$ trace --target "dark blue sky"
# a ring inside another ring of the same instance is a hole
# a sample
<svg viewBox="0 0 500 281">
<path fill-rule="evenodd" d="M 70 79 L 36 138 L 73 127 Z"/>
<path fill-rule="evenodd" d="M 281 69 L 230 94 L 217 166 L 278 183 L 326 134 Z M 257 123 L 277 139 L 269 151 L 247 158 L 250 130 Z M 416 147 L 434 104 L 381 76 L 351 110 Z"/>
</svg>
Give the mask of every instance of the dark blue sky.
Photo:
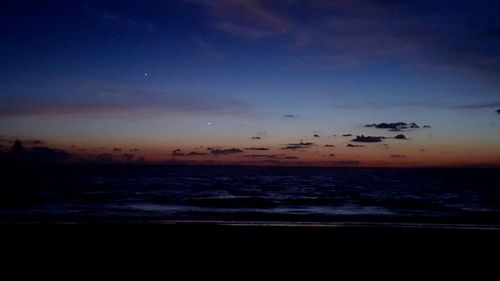
<svg viewBox="0 0 500 281">
<path fill-rule="evenodd" d="M 188 145 L 244 145 L 250 136 L 263 132 L 267 133 L 266 145 L 277 146 L 311 136 L 314 131 L 333 133 L 346 132 L 364 133 L 361 125 L 376 122 L 410 121 L 433 124 L 435 132 L 415 135 L 412 149 L 427 145 L 432 147 L 453 146 L 457 152 L 469 145 L 481 148 L 480 155 L 499 156 L 500 129 L 495 111 L 500 105 L 500 1 L 321 1 L 281 0 L 271 1 L 245 0 L 113 1 L 83 1 L 10 1 L 3 3 L 0 13 L 0 127 L 0 134 L 6 138 L 44 138 L 58 144 L 80 143 L 87 146 L 115 143 L 146 146 L 152 149 L 184 143 Z"/>
</svg>

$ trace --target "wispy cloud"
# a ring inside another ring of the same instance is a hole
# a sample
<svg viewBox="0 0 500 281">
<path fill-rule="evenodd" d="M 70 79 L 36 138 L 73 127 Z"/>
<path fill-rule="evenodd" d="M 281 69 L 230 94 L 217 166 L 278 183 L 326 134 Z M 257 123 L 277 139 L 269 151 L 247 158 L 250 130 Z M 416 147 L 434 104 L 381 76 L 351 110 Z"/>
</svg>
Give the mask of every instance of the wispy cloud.
<svg viewBox="0 0 500 281">
<path fill-rule="evenodd" d="M 255 0 L 221 0 L 217 1 L 199 0 L 186 0 L 185 2 L 200 4 L 209 8 L 211 14 L 214 19 L 214 27 L 229 34 L 247 39 L 254 40 L 276 35 L 285 34 L 290 28 L 291 23 L 288 18 L 282 16 L 274 10 L 268 2 Z"/>
<path fill-rule="evenodd" d="M 3 100 L 0 106 L 0 115 L 69 115 L 74 114 L 108 116 L 114 116 L 124 114 L 134 114 L 148 116 L 186 114 L 238 115 L 250 111 L 250 105 L 244 102 L 233 99 L 217 98 L 203 99 L 193 95 L 182 94 L 154 91 L 146 91 L 138 89 L 116 88 L 103 88 L 92 90 L 86 94 L 85 99 L 70 101 L 66 101 L 29 100 L 15 99 Z"/>
<path fill-rule="evenodd" d="M 447 9 L 443 16 L 443 5 L 417 4 L 413 1 L 382 1 L 360 0 L 314 1 L 305 0 L 283 1 L 241 0 L 185 0 L 186 2 L 195 3 L 207 8 L 214 27 L 222 32 L 248 40 L 266 39 L 270 37 L 285 39 L 284 47 L 320 54 L 321 61 L 336 65 L 352 67 L 376 61 L 380 58 L 391 57 L 414 64 L 424 64 L 433 68 L 444 66 L 456 69 L 462 67 L 474 72 L 480 77 L 500 81 L 499 54 L 491 51 L 500 47 L 498 23 L 487 18 L 495 18 L 494 10 L 498 10 L 499 5 L 490 1 L 479 1 L 475 9 L 470 9 L 470 4 L 465 1 L 454 2 L 454 9 Z M 478 18 L 484 19 L 481 25 L 473 24 Z"/>
<path fill-rule="evenodd" d="M 238 154 L 243 153 L 243 150 L 236 148 L 225 149 L 213 148 L 214 149 L 210 149 L 210 153 L 216 156 L 221 155 L 225 155 Z"/>
</svg>

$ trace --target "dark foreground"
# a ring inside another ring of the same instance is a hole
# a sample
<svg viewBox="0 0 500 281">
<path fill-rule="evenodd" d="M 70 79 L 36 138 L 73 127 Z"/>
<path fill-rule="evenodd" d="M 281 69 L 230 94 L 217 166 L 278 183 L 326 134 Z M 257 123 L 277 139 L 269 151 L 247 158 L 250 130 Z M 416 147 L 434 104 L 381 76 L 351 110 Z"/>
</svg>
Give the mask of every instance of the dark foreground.
<svg viewBox="0 0 500 281">
<path fill-rule="evenodd" d="M 409 255 L 416 252 L 424 253 L 426 260 L 436 259 L 441 255 L 451 255 L 461 259 L 472 259 L 470 252 L 481 253 L 480 257 L 487 257 L 491 254 L 495 255 L 500 249 L 500 230 L 491 228 L 445 228 L 371 225 L 326 227 L 322 226 L 232 225 L 189 223 L 180 224 L 114 225 L 30 225 L 2 226 L 2 248 L 17 252 L 27 252 L 41 254 L 58 251 L 66 252 L 71 255 L 77 253 L 88 253 L 94 258 L 103 258 L 95 255 L 97 252 L 109 255 L 133 258 L 143 257 L 135 254 L 152 251 L 161 255 L 179 257 L 187 255 L 189 260 L 203 257 L 213 261 L 222 253 L 229 253 L 237 255 L 257 254 L 259 260 L 275 259 L 279 257 L 309 259 L 303 252 L 325 253 L 327 258 L 316 255 L 312 256 L 326 261 L 354 256 L 358 260 L 371 259 L 389 253 L 396 253 L 400 255 Z M 221 257 L 230 260 L 232 256 L 225 255 Z M 196 257 L 192 255 L 193 251 L 199 253 Z M 392 256 L 392 260 L 402 256 Z M 154 257 L 148 254 L 143 258 Z"/>
<path fill-rule="evenodd" d="M 209 225 L 235 226 L 256 229 L 259 225 L 299 229 L 329 229 L 325 231 L 357 227 L 365 229 L 374 227 L 386 229 L 396 226 L 402 233 L 409 229 L 470 229 L 494 229 L 500 227 L 500 174 L 497 169 L 378 169 L 344 168 L 215 167 L 140 165 L 47 165 L 43 166 L 3 166 L 0 172 L 2 184 L 0 191 L 0 223 L 21 224 L 167 224 L 169 228 L 193 224 L 204 229 Z"/>
</svg>

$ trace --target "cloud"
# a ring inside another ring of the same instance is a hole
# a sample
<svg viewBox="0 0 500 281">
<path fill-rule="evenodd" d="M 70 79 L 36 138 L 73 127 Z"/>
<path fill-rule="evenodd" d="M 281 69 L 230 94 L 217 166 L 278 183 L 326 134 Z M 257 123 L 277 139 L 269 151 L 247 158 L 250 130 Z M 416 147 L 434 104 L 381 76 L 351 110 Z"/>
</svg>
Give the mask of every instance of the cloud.
<svg viewBox="0 0 500 281">
<path fill-rule="evenodd" d="M 394 158 L 404 158 L 408 157 L 405 155 L 400 155 L 394 154 L 396 155 L 392 155 L 389 157 Z"/>
<path fill-rule="evenodd" d="M 477 109 L 487 109 L 494 108 L 500 106 L 500 102 L 486 102 L 488 103 L 483 103 L 467 104 L 451 106 L 451 107 L 461 109 L 472 109 L 470 110 Z"/>
<path fill-rule="evenodd" d="M 68 161 L 71 159 L 71 155 L 65 151 L 56 149 L 52 149 L 47 147 L 34 147 L 29 150 L 29 156 L 31 157 L 31 161 L 33 162 L 44 163 L 63 163 Z"/>
<path fill-rule="evenodd" d="M 292 50 L 306 54 L 315 54 L 311 61 L 322 65 L 327 64 L 346 67 L 356 67 L 361 65 L 377 63 L 382 59 L 391 58 L 411 64 L 433 69 L 435 73 L 448 73 L 448 71 L 436 71 L 444 67 L 459 72 L 463 69 L 480 78 L 492 80 L 500 82 L 499 57 L 493 50 L 498 49 L 500 43 L 495 11 L 500 10 L 500 5 L 494 1 L 455 1 L 451 9 L 447 3 L 430 4 L 420 1 L 383 1 L 361 0 L 315 1 L 303 0 L 281 1 L 245 0 L 184 0 L 205 7 L 214 29 L 237 38 L 252 41 L 274 39 L 281 43 L 281 48 L 288 51 Z"/>
<path fill-rule="evenodd" d="M 208 154 L 206 153 L 204 153 L 192 151 L 193 152 L 191 152 L 186 155 L 191 156 L 204 156 Z"/>
<path fill-rule="evenodd" d="M 396 135 L 394 138 L 397 139 L 406 140 L 407 139 L 405 135 L 401 134 Z"/>
<path fill-rule="evenodd" d="M 116 152 L 120 152 L 123 150 L 120 148 L 113 148 L 113 151 Z"/>
<path fill-rule="evenodd" d="M 289 145 L 287 146 L 279 149 L 286 150 L 298 150 L 306 148 L 310 148 L 306 146 L 294 145 Z"/>
<path fill-rule="evenodd" d="M 106 153 L 81 155 L 70 153 L 64 150 L 41 146 L 26 148 L 21 141 L 15 141 L 15 142 L 11 149 L 3 157 L 2 161 L 7 161 L 8 163 L 29 164 L 54 164 L 77 163 L 108 164 L 139 164 L 146 163 L 146 159 L 143 157 L 137 157 L 134 155 L 129 153 L 119 154 Z M 84 151 L 82 148 L 78 151 Z"/>
<path fill-rule="evenodd" d="M 249 148 L 244 148 L 244 150 L 260 151 L 266 151 L 270 150 L 269 148 L 261 147 L 247 147 Z"/>
<path fill-rule="evenodd" d="M 297 118 L 298 116 L 297 115 L 289 114 L 285 114 L 284 117 L 287 118 Z"/>
<path fill-rule="evenodd" d="M 126 162 L 130 162 L 134 161 L 135 156 L 132 154 L 125 153 L 125 154 L 122 155 L 122 156 Z"/>
<path fill-rule="evenodd" d="M 151 12 L 144 16 L 145 7 L 134 7 L 133 9 L 131 4 L 127 5 L 110 5 L 105 1 L 84 1 L 83 10 L 90 15 L 102 20 L 103 23 L 107 23 L 109 26 L 122 29 L 139 29 L 143 32 L 153 32 L 157 30 L 158 22 L 150 20 L 155 17 L 154 11 L 157 11 L 159 7 L 151 5 Z M 138 14 L 134 12 L 134 8 L 139 9 L 144 12 Z"/>
<path fill-rule="evenodd" d="M 343 134 L 342 137 L 350 137 L 354 135 L 351 134 Z"/>
<path fill-rule="evenodd" d="M 68 162 L 73 159 L 71 154 L 63 150 L 46 147 L 39 146 L 30 148 L 25 148 L 21 141 L 16 140 L 12 146 L 9 152 L 5 155 L 4 161 L 21 164 L 43 164 L 64 163 Z"/>
<path fill-rule="evenodd" d="M 435 108 L 439 109 L 460 110 L 471 110 L 492 109 L 500 106 L 500 102 L 496 101 L 485 102 L 481 103 L 477 103 L 457 104 L 447 100 L 447 101 L 424 100 L 424 101 L 401 102 L 391 103 L 371 103 L 364 106 L 339 106 L 345 108 L 359 108 L 366 107 L 378 109 L 389 108 L 403 108 L 407 107 L 412 108 Z"/>
<path fill-rule="evenodd" d="M 355 137 L 357 138 L 350 140 L 354 142 L 358 142 L 371 143 L 382 142 L 383 139 L 385 139 L 385 137 L 377 136 L 366 136 L 362 135 L 361 136 L 357 136 Z"/>
<path fill-rule="evenodd" d="M 172 156 L 202 156 L 209 155 L 206 153 L 199 152 L 193 151 L 192 151 L 188 153 L 182 153 L 180 149 L 179 149 L 172 151 Z"/>
<path fill-rule="evenodd" d="M 254 0 L 221 0 L 217 1 L 199 0 L 188 0 L 185 2 L 196 3 L 208 7 L 214 22 L 213 26 L 221 31 L 231 35 L 249 40 L 255 40 L 278 35 L 286 33 L 290 27 L 290 23 L 288 19 L 276 13 L 269 2 Z"/>
<path fill-rule="evenodd" d="M 318 134 L 314 134 L 313 137 L 318 138 L 321 136 Z"/>
<path fill-rule="evenodd" d="M 335 147 L 335 145 L 327 144 L 323 146 L 331 148 Z"/>
<path fill-rule="evenodd" d="M 219 115 L 239 115 L 250 111 L 251 107 L 246 103 L 229 98 L 201 98 L 199 96 L 156 91 L 147 91 L 140 89 L 117 87 L 106 87 L 102 88 L 92 88 L 83 90 L 85 95 L 79 99 L 76 98 L 71 101 L 53 100 L 49 101 L 16 99 L 0 100 L 0 115 L 5 116 L 30 115 L 87 115 L 110 116 L 137 114 L 145 116 L 178 115 L 188 114 Z"/>
<path fill-rule="evenodd" d="M 46 142 L 38 139 L 21 139 L 22 143 L 27 146 L 37 146 L 46 145 Z M 7 145 L 10 145 L 16 141 L 17 139 L 4 136 L 0 136 L 0 143 Z"/>
<path fill-rule="evenodd" d="M 498 109 L 497 108 L 496 113 L 500 114 L 500 109 Z"/>
<path fill-rule="evenodd" d="M 27 141 L 27 144 L 30 145 L 44 145 L 45 143 L 44 141 L 38 140 L 34 140 L 30 141 Z"/>
<path fill-rule="evenodd" d="M 260 137 L 256 136 L 258 137 L 251 137 L 251 139 L 255 140 L 259 140 L 262 138 Z"/>
<path fill-rule="evenodd" d="M 279 149 L 286 150 L 298 150 L 310 148 L 315 144 L 311 142 L 304 142 L 302 141 L 298 143 L 290 143 L 285 147 Z"/>
<path fill-rule="evenodd" d="M 301 146 L 312 146 L 315 144 L 311 142 L 304 142 L 302 141 L 298 143 L 292 143 L 288 144 L 291 145 L 296 146 L 294 145 Z"/>
<path fill-rule="evenodd" d="M 364 145 L 357 145 L 351 144 L 347 144 L 346 147 L 352 148 L 356 148 L 365 147 Z"/>
<path fill-rule="evenodd" d="M 243 153 L 243 150 L 235 148 L 225 149 L 224 149 L 212 148 L 214 149 L 210 149 L 210 153 L 216 156 L 221 155 L 225 155 L 238 154 Z"/>
<path fill-rule="evenodd" d="M 199 50 L 200 55 L 207 58 L 219 60 L 224 59 L 228 57 L 229 56 L 218 51 L 216 51 L 216 47 L 205 40 L 199 39 L 199 38 L 194 40 L 195 47 Z"/>
<path fill-rule="evenodd" d="M 282 154 L 273 154 L 269 155 L 261 154 L 255 154 L 251 155 L 245 155 L 242 157 L 249 158 L 260 158 L 277 159 L 299 159 L 298 157 L 294 156 L 289 156 Z"/>
<path fill-rule="evenodd" d="M 173 150 L 171 155 L 174 156 L 183 156 L 185 155 L 182 151 L 181 149 L 177 149 Z"/>
<path fill-rule="evenodd" d="M 387 129 L 390 131 L 401 131 L 411 129 L 417 129 L 421 127 L 417 124 L 413 122 L 408 123 L 404 122 L 397 122 L 395 123 L 380 123 L 376 124 L 376 123 L 365 125 L 365 127 L 380 129 Z"/>
</svg>

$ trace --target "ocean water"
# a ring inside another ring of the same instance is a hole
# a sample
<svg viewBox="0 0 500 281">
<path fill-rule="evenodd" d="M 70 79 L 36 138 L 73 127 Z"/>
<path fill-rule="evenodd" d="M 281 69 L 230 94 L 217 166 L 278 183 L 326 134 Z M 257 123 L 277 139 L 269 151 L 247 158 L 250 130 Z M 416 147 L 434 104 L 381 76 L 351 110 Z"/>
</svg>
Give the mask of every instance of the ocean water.
<svg viewBox="0 0 500 281">
<path fill-rule="evenodd" d="M 292 223 L 337 223 L 341 222 L 362 223 L 378 222 L 383 223 L 436 223 L 500 225 L 500 172 L 494 169 L 379 169 L 345 168 L 261 167 L 119 165 L 62 165 L 58 166 L 4 167 L 1 174 L 3 184 L 0 190 L 0 221 L 39 222 L 86 222 L 90 221 L 151 222 L 209 221 L 263 223 L 273 222 Z"/>
</svg>

